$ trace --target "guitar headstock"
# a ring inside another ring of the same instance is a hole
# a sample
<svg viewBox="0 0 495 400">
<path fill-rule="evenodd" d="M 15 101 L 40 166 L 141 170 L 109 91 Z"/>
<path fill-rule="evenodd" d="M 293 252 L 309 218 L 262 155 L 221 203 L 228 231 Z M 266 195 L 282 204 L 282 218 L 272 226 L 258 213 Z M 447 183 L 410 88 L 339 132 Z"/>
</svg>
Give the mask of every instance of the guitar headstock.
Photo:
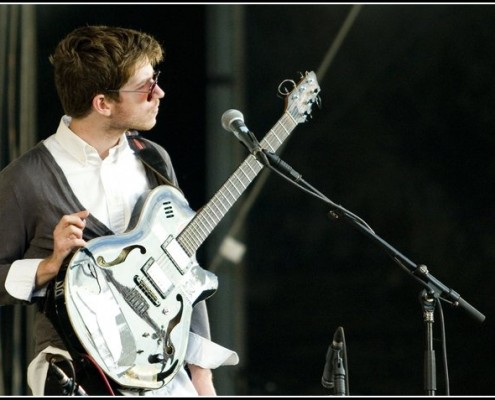
<svg viewBox="0 0 495 400">
<path fill-rule="evenodd" d="M 286 80 L 281 83 L 278 90 L 279 94 L 286 97 L 286 111 L 291 114 L 292 118 L 298 123 L 305 122 L 311 113 L 313 104 L 320 105 L 320 99 L 319 95 L 320 89 L 316 75 L 313 71 L 305 73 L 297 84 L 291 80 Z M 287 84 L 293 86 L 292 89 L 287 88 Z"/>
</svg>

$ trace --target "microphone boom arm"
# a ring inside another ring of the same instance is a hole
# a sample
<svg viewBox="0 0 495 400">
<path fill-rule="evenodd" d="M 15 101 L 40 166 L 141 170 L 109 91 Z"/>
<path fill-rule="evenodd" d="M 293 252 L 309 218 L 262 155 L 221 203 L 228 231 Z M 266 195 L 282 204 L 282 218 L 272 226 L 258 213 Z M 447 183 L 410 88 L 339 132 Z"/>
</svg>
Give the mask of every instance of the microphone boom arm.
<svg viewBox="0 0 495 400">
<path fill-rule="evenodd" d="M 308 193 L 329 204 L 332 208 L 329 214 L 335 220 L 343 219 L 354 227 L 361 231 L 367 236 L 382 246 L 395 262 L 409 273 L 423 285 L 427 288 L 427 290 L 437 298 L 448 301 L 456 307 L 460 307 L 476 320 L 481 323 L 485 320 L 485 316 L 474 307 L 466 301 L 454 290 L 446 286 L 431 274 L 426 266 L 422 264 L 418 265 L 405 256 L 374 232 L 366 222 L 340 205 L 333 202 L 303 179 L 301 174 L 297 172 L 285 162 L 280 159 L 276 154 L 263 150 L 270 162 L 267 166 L 280 175 L 286 178 L 288 172 L 291 177 L 290 182 L 294 184 Z"/>
</svg>

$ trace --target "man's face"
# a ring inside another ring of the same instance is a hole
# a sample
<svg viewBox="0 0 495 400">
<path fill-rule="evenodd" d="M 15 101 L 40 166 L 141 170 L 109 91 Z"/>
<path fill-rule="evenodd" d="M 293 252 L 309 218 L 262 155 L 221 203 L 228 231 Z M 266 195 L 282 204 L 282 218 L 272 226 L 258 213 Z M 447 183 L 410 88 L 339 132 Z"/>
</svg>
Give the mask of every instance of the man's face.
<svg viewBox="0 0 495 400">
<path fill-rule="evenodd" d="M 110 121 L 111 128 L 122 130 L 132 129 L 130 130 L 147 131 L 154 127 L 156 123 L 156 117 L 158 113 L 160 100 L 165 96 L 165 92 L 156 83 L 156 75 L 150 63 L 148 63 L 137 69 L 135 73 L 119 91 L 120 102 L 114 102 L 112 106 L 113 109 Z"/>
</svg>

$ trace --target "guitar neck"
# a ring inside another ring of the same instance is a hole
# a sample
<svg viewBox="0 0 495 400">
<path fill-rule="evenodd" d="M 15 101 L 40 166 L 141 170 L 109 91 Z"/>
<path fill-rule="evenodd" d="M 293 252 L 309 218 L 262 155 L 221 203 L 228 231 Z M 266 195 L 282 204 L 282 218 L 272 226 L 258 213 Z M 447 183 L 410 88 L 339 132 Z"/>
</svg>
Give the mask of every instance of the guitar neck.
<svg viewBox="0 0 495 400">
<path fill-rule="evenodd" d="M 254 179 L 264 166 L 252 155 L 249 155 L 246 159 L 221 187 L 212 198 L 194 217 L 183 231 L 178 235 L 177 240 L 189 256 L 193 255 Z M 262 148 L 274 153 L 285 141 L 297 124 L 293 117 L 286 111 L 281 118 L 267 134 L 260 143 Z"/>
</svg>

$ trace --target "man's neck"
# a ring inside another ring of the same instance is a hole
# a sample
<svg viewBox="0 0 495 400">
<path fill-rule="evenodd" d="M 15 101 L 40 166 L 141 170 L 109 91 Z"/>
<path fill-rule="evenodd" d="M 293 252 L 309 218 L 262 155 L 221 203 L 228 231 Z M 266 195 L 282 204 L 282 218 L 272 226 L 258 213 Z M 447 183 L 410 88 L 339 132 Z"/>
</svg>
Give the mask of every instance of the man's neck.
<svg viewBox="0 0 495 400">
<path fill-rule="evenodd" d="M 123 132 L 105 129 L 100 125 L 84 119 L 72 119 L 69 128 L 84 141 L 96 149 L 101 158 L 104 159 L 108 156 L 110 149 L 118 144 Z"/>
</svg>

